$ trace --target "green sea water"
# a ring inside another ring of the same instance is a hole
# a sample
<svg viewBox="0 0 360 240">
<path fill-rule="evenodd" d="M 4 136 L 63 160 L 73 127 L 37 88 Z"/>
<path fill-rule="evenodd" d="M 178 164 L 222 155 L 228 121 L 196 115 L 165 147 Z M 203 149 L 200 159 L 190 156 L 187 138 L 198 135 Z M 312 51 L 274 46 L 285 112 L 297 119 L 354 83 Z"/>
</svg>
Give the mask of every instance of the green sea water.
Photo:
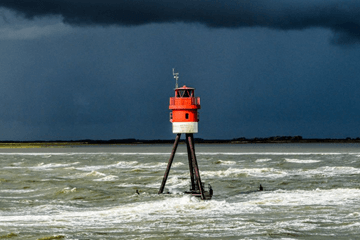
<svg viewBox="0 0 360 240">
<path fill-rule="evenodd" d="M 165 189 L 173 194 L 157 195 L 173 145 L 131 145 L 90 147 L 23 149 L 0 149 L 0 239 L 325 239 L 360 239 L 360 144 L 272 144 L 225 145 L 218 144 L 208 145 L 196 144 L 196 153 L 202 181 L 212 184 L 214 195 L 211 201 L 203 201 L 182 193 L 188 188 L 190 182 L 185 144 L 180 144 L 173 163 Z M 264 187 L 264 191 L 257 191 L 260 184 Z"/>
</svg>

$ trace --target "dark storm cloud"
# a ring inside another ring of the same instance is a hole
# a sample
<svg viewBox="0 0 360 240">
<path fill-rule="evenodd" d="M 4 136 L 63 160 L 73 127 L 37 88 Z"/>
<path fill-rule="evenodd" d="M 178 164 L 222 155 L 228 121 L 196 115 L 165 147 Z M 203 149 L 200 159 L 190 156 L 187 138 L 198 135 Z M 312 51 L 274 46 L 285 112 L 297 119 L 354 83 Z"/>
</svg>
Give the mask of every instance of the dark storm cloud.
<svg viewBox="0 0 360 240">
<path fill-rule="evenodd" d="M 360 2 L 355 0 L 279 0 L 275 1 L 263 0 L 237 0 L 232 1 L 224 0 L 146 0 L 50 0 L 28 0 L 24 1 L 0 0 L 0 6 L 11 9 L 30 19 L 39 16 L 58 15 L 62 16 L 65 23 L 77 25 L 122 25 L 129 26 L 153 23 L 183 22 L 188 23 L 200 23 L 210 27 L 220 28 L 259 27 L 265 27 L 273 29 L 290 30 L 318 27 L 330 29 L 334 32 L 334 43 L 352 43 L 360 41 Z"/>
</svg>

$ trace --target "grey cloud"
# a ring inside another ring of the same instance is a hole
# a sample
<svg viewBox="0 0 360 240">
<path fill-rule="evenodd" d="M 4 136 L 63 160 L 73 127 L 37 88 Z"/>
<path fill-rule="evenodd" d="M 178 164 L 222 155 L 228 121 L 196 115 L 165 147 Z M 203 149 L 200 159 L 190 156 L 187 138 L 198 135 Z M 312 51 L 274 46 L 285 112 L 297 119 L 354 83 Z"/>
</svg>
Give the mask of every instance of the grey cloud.
<svg viewBox="0 0 360 240">
<path fill-rule="evenodd" d="M 360 41 L 360 2 L 345 0 L 300 0 L 296 1 L 284 0 L 273 1 L 265 0 L 239 0 L 235 1 L 223 0 L 175 0 L 171 1 L 159 0 L 146 1 L 134 0 L 80 0 L 76 1 L 64 0 L 35 0 L 24 1 L 0 0 L 0 6 L 13 10 L 30 19 L 40 16 L 60 15 L 64 22 L 73 25 L 117 25 L 130 26 L 154 23 L 165 23 L 174 22 L 197 23 L 203 24 L 209 27 L 218 28 L 263 27 L 282 30 L 298 30 L 316 27 L 330 29 L 335 33 L 333 41 L 340 44 L 349 43 L 356 43 Z"/>
<path fill-rule="evenodd" d="M 68 27 L 62 23 L 56 23 L 58 24 L 53 24 L 45 26 L 21 26 L 18 28 L 4 28 L 0 29 L 0 39 L 2 40 L 6 39 L 17 40 L 30 40 L 48 36 L 55 35 L 59 35 L 66 34 L 71 32 L 71 27 Z"/>
</svg>

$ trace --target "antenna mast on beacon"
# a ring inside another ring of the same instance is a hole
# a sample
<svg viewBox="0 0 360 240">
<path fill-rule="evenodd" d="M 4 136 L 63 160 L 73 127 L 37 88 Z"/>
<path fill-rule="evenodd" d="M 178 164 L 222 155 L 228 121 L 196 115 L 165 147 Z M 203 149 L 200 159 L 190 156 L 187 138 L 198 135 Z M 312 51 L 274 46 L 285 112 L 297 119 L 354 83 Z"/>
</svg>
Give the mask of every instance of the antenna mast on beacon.
<svg viewBox="0 0 360 240">
<path fill-rule="evenodd" d="M 199 120 L 198 109 L 200 109 L 200 97 L 195 97 L 194 90 L 196 89 L 185 86 L 179 88 L 178 85 L 179 73 L 175 73 L 173 68 L 173 75 L 176 81 L 175 88 L 175 96 L 170 98 L 170 102 L 169 109 L 173 111 L 170 114 L 170 122 L 172 122 L 172 129 L 173 133 L 177 134 L 175 140 L 171 154 L 161 186 L 158 193 L 163 193 L 164 189 L 170 170 L 182 132 L 186 134 L 186 141 L 190 174 L 191 183 L 190 190 L 185 192 L 186 194 L 190 194 L 197 197 L 201 197 L 202 200 L 210 200 L 213 194 L 213 191 L 209 183 L 207 191 L 205 190 L 204 183 L 202 183 L 195 153 L 195 150 L 193 134 L 198 132 L 198 124 Z"/>
</svg>

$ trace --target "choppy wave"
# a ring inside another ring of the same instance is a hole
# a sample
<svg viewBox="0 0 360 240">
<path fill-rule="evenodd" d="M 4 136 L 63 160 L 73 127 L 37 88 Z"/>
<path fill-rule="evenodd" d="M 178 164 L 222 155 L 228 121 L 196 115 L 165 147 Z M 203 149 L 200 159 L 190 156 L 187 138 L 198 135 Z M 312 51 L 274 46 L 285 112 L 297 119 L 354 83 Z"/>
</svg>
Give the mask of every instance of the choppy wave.
<svg viewBox="0 0 360 240">
<path fill-rule="evenodd" d="M 113 181 L 119 178 L 117 177 L 119 176 L 110 175 L 109 176 L 105 176 L 99 179 L 95 179 L 94 181 Z"/>
<path fill-rule="evenodd" d="M 222 160 L 218 160 L 214 163 L 216 164 L 227 165 L 235 165 L 236 163 L 236 161 L 228 161 Z"/>
<path fill-rule="evenodd" d="M 292 155 L 341 155 L 345 153 L 337 152 L 207 152 L 205 153 L 201 152 L 199 153 L 195 153 L 198 155 L 227 155 L 232 156 L 251 155 L 265 155 L 270 156 L 275 155 L 285 155 L 283 156 Z M 357 153 L 346 153 L 349 154 L 359 154 Z"/>
<path fill-rule="evenodd" d="M 182 152 L 176 154 L 164 191 L 172 194 L 157 194 L 163 178 L 171 148 L 168 153 L 163 153 L 163 148 L 140 148 L 122 150 L 111 148 L 108 153 L 104 148 L 87 150 L 62 149 L 63 153 L 0 153 L 0 227 L 3 237 L 15 232 L 15 239 L 45 239 L 50 235 L 63 236 L 69 239 L 196 239 L 275 239 L 312 239 L 320 236 L 324 238 L 350 238 L 355 239 L 360 235 L 359 220 L 360 196 L 359 181 L 360 177 L 359 152 L 333 148 L 316 150 L 313 146 L 303 152 L 291 151 L 284 153 L 274 145 L 263 152 L 255 151 L 240 152 L 234 147 L 234 152 L 209 148 L 212 152 L 197 147 L 198 162 L 202 181 L 211 184 L 214 190 L 213 200 L 203 202 L 197 198 L 184 194 L 190 184 L 187 154 Z M 265 191 L 258 191 L 259 183 L 264 186 Z"/>
<path fill-rule="evenodd" d="M 246 177 L 251 176 L 265 178 L 283 178 L 289 176 L 293 176 L 300 175 L 305 177 L 309 177 L 320 174 L 326 176 L 333 176 L 355 174 L 360 174 L 360 169 L 352 167 L 331 167 L 325 166 L 327 167 L 321 167 L 313 169 L 298 169 L 294 170 L 290 169 L 283 170 L 285 169 L 269 168 L 229 168 L 225 170 L 209 171 L 202 171 L 202 175 L 208 177 L 230 177 L 234 178 L 239 177 Z"/>
<path fill-rule="evenodd" d="M 336 189 L 326 190 L 318 189 L 310 191 L 303 190 L 266 192 L 253 195 L 247 201 L 231 202 L 224 200 L 200 201 L 196 198 L 185 195 L 180 195 L 177 197 L 173 195 L 168 198 L 158 195 L 139 196 L 133 195 L 138 199 L 133 203 L 124 204 L 106 209 L 95 209 L 83 211 L 79 208 L 73 207 L 65 209 L 56 209 L 56 205 L 47 205 L 42 206 L 40 211 L 47 215 L 4 216 L 0 216 L 0 222 L 2 226 L 7 226 L 20 221 L 29 226 L 43 226 L 45 221 L 49 223 L 56 221 L 61 221 L 61 225 L 70 226 L 83 225 L 92 226 L 94 220 L 99 225 L 128 223 L 138 219 L 144 221 L 156 221 L 173 217 L 185 218 L 188 217 L 201 217 L 205 219 L 209 216 L 217 216 L 225 219 L 227 215 L 234 216 L 241 214 L 249 214 L 264 213 L 264 206 L 295 207 L 301 207 L 312 206 L 313 211 L 325 209 L 328 205 L 330 210 L 337 206 L 341 206 L 352 205 L 357 202 L 360 197 L 360 189 Z M 347 215 L 350 218 L 357 218 L 360 214 L 355 212 Z M 64 188 L 63 192 L 76 192 L 76 188 Z M 152 201 L 138 202 L 142 197 L 150 197 Z M 238 198 L 243 197 L 240 194 Z"/>
<path fill-rule="evenodd" d="M 11 164 L 16 166 L 5 166 L 2 168 L 7 169 L 16 169 L 16 168 L 20 169 L 24 168 L 36 170 L 50 170 L 54 168 L 61 168 L 70 167 L 79 164 L 79 162 L 70 163 L 66 164 L 60 163 L 49 163 L 45 164 L 44 162 L 40 162 L 42 163 L 39 163 L 35 166 L 21 166 L 21 164 Z"/>
<path fill-rule="evenodd" d="M 270 158 L 266 158 L 262 159 L 258 159 L 254 162 L 267 162 L 273 160 Z"/>
<path fill-rule="evenodd" d="M 285 158 L 285 161 L 293 163 L 316 163 L 322 161 L 320 160 L 312 160 L 308 159 L 308 160 L 297 159 L 293 159 Z"/>
<path fill-rule="evenodd" d="M 250 203 L 264 205 L 292 206 L 302 206 L 307 205 L 320 206 L 324 206 L 331 205 L 329 206 L 340 205 L 342 206 L 347 205 L 351 205 L 356 202 L 357 202 L 360 197 L 360 189 L 343 189 L 332 189 L 328 190 L 324 189 L 317 189 L 309 191 L 303 190 L 292 190 L 294 191 L 279 190 L 272 192 L 266 192 L 263 194 L 259 195 L 259 198 L 251 201 Z"/>
<path fill-rule="evenodd" d="M 303 171 L 307 174 L 315 175 L 316 174 L 321 174 L 328 177 L 331 176 L 342 175 L 346 176 L 347 175 L 355 175 L 360 174 L 360 168 L 348 167 L 336 166 L 332 167 L 328 166 L 324 166 L 326 167 L 321 167 L 316 169 L 310 170 L 305 170 Z"/>
<path fill-rule="evenodd" d="M 227 170 L 209 171 L 204 171 L 203 170 L 202 175 L 209 177 L 215 177 L 213 176 L 222 177 L 237 177 L 244 176 L 242 177 L 251 176 L 272 177 L 283 177 L 287 175 L 287 172 L 279 169 L 269 168 L 228 168 Z"/>
<path fill-rule="evenodd" d="M 72 156 L 85 155 L 83 156 L 90 155 L 101 155 L 108 156 L 115 155 L 120 155 L 127 156 L 125 155 L 133 156 L 135 155 L 142 156 L 161 155 L 170 156 L 171 148 L 169 148 L 169 152 L 69 152 L 63 153 L 65 152 L 50 152 L 52 153 L 46 152 L 0 152 L 0 157 L 1 155 L 10 156 L 42 156 L 48 158 L 52 156 Z M 283 156 L 292 155 L 350 155 L 354 155 L 358 157 L 360 156 L 359 152 L 318 152 L 315 151 L 311 152 L 291 152 L 293 151 L 285 152 L 287 151 L 279 152 L 260 152 L 262 151 L 256 152 L 202 152 L 200 151 L 195 153 L 200 156 L 207 155 L 211 156 L 216 155 L 234 156 L 245 155 L 285 155 Z M 176 156 L 177 155 L 183 156 L 188 154 L 186 153 L 187 152 L 176 152 Z"/>
</svg>

